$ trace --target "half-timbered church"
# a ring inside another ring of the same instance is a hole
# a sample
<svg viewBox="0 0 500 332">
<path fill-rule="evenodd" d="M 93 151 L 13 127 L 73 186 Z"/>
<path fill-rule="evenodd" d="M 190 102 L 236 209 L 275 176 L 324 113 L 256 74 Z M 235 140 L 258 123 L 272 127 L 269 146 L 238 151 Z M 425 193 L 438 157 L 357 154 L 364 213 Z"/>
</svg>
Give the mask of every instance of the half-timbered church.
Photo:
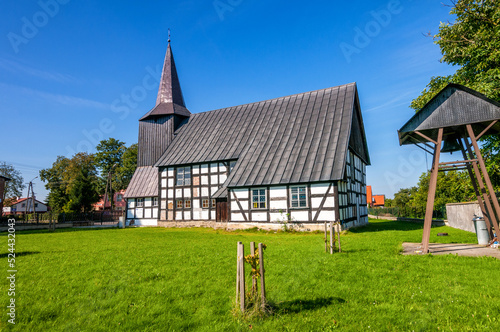
<svg viewBox="0 0 500 332">
<path fill-rule="evenodd" d="M 253 225 L 265 223 L 276 224 L 285 220 L 305 224 L 321 224 L 325 222 L 341 222 L 344 229 L 367 223 L 366 178 L 366 167 L 370 162 L 356 84 L 352 83 L 316 91 L 302 93 L 254 103 L 193 114 L 186 108 L 169 40 L 155 107 L 139 119 L 138 162 L 137 168 L 126 192 L 128 224 L 158 226 L 181 222 L 194 223 L 224 222 Z"/>
</svg>

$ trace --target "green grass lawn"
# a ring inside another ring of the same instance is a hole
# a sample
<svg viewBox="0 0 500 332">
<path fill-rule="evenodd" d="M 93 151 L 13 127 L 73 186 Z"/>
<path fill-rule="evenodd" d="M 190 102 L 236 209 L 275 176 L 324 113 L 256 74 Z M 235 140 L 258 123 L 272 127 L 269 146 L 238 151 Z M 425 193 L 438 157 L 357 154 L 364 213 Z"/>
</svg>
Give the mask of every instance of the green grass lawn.
<svg viewBox="0 0 500 332">
<path fill-rule="evenodd" d="M 330 331 L 335 330 L 360 331 L 426 331 L 430 330 L 463 331 L 500 331 L 500 261 L 493 258 L 471 258 L 452 255 L 440 256 L 400 256 L 402 242 L 420 242 L 423 226 L 395 221 L 372 220 L 369 226 L 347 232 L 341 239 L 343 253 L 325 254 L 322 234 L 265 233 L 256 231 L 228 232 L 203 229 L 128 228 L 121 229 L 21 232 L 17 232 L 16 326 L 7 323 L 6 307 L 9 300 L 7 293 L 7 235 L 0 235 L 3 272 L 0 300 L 3 307 L 0 329 L 22 331 L 118 331 L 123 330 L 166 331 L 198 330 L 205 331 Z M 235 293 L 236 241 L 243 241 L 248 254 L 250 241 L 267 243 L 265 254 L 267 296 L 274 304 L 274 314 L 264 319 L 241 321 L 231 315 Z M 446 227 L 432 228 L 431 242 L 451 242 L 474 243 L 476 235 Z M 437 237 L 437 232 L 449 232 L 449 237 Z"/>
</svg>

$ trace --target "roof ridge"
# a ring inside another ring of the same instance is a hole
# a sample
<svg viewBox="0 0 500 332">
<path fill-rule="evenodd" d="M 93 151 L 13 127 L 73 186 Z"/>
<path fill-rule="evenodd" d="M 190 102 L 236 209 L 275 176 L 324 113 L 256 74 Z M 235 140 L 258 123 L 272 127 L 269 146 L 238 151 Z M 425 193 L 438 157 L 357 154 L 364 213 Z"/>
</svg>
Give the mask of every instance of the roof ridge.
<svg viewBox="0 0 500 332">
<path fill-rule="evenodd" d="M 257 101 L 255 102 L 247 103 L 231 106 L 211 110 L 202 112 L 192 113 L 192 116 L 212 112 L 220 111 L 233 108 L 239 107 L 266 102 L 270 102 L 281 99 L 295 97 L 309 93 L 321 92 L 329 90 L 336 88 L 340 88 L 345 86 L 354 85 L 357 83 L 355 82 L 350 82 L 352 83 L 343 84 L 326 88 L 299 93 L 283 96 L 270 99 Z"/>
</svg>

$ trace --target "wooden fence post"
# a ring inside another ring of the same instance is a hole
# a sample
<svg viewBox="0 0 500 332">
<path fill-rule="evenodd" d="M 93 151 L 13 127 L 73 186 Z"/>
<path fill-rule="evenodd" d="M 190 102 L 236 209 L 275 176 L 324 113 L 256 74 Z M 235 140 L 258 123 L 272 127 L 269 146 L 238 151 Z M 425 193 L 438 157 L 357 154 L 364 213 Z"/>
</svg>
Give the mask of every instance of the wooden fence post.
<svg viewBox="0 0 500 332">
<path fill-rule="evenodd" d="M 261 296 L 262 304 L 261 302 L 262 309 L 264 309 L 266 304 L 265 283 L 265 276 L 264 261 L 263 252 L 264 252 L 262 243 L 259 243 L 258 246 L 259 257 L 259 261 L 261 280 Z"/>
<path fill-rule="evenodd" d="M 240 306 L 241 312 L 244 313 L 245 309 L 245 277 L 244 256 L 244 246 L 240 241 L 239 243 L 239 252 L 240 254 L 238 255 L 239 259 L 239 277 Z"/>
</svg>

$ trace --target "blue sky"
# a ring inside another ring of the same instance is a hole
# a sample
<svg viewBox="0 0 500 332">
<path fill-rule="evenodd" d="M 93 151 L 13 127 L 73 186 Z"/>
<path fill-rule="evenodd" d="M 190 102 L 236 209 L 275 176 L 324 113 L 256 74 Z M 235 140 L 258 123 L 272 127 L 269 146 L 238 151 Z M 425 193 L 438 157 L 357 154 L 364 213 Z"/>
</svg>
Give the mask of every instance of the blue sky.
<svg viewBox="0 0 500 332">
<path fill-rule="evenodd" d="M 415 185 L 421 173 L 427 170 L 425 153 L 415 147 L 398 146 L 397 130 L 414 114 L 408 105 L 425 87 L 431 76 L 451 74 L 455 69 L 440 62 L 440 49 L 424 33 L 437 31 L 440 22 L 451 20 L 448 7 L 436 0 L 345 1 L 255 1 L 245 0 L 169 1 L 104 1 L 52 0 L 30 1 L 3 1 L 0 5 L 0 86 L 2 135 L 4 143 L 0 145 L 0 161 L 6 161 L 21 171 L 26 183 L 36 177 L 40 169 L 50 167 L 58 155 L 69 156 L 80 151 L 94 152 L 98 140 L 113 137 L 129 144 L 137 142 L 138 119 L 154 106 L 160 72 L 166 49 L 168 28 L 172 29 L 172 46 L 187 107 L 194 113 L 289 95 L 357 81 L 372 165 L 368 169 L 367 178 L 375 193 L 390 197 L 401 188 Z M 35 191 L 40 200 L 48 194 L 40 180 L 35 179 Z"/>
</svg>

